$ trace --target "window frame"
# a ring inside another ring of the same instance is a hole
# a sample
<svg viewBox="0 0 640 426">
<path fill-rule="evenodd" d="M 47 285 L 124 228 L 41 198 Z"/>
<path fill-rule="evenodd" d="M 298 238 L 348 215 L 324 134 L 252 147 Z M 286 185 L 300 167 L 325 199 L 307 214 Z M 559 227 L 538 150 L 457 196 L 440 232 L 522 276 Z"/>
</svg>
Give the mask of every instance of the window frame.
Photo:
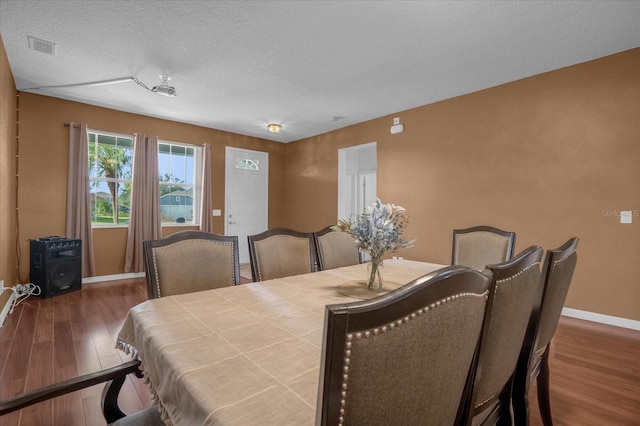
<svg viewBox="0 0 640 426">
<path fill-rule="evenodd" d="M 183 142 L 173 141 L 162 139 L 158 139 L 158 179 L 159 191 L 162 186 L 169 186 L 171 182 L 161 182 L 162 172 L 160 164 L 160 155 L 161 145 L 177 146 L 194 149 L 193 164 L 193 184 L 179 184 L 182 186 L 190 186 L 194 189 L 192 191 L 193 209 L 193 220 L 180 223 L 175 221 L 171 222 L 161 221 L 161 227 L 191 227 L 200 225 L 200 215 L 202 187 L 202 178 L 203 168 L 202 166 L 203 146 Z M 162 204 L 159 204 L 159 209 L 161 209 Z"/>
<path fill-rule="evenodd" d="M 100 135 L 131 140 L 132 145 L 131 150 L 132 150 L 130 167 L 131 171 L 131 177 L 126 179 L 122 178 L 112 179 L 114 178 L 100 178 L 95 176 L 91 177 L 91 159 L 87 156 L 89 174 L 88 178 L 89 182 L 89 187 L 91 188 L 93 182 L 107 182 L 112 181 L 133 185 L 133 163 L 135 143 L 134 137 L 133 135 L 91 128 L 87 128 L 87 132 L 88 152 L 90 152 L 90 134 L 96 134 L 96 143 L 99 134 Z M 100 229 L 111 228 L 124 228 L 129 226 L 129 222 L 123 223 L 95 223 L 93 220 L 93 215 L 91 215 L 91 225 L 92 229 L 96 228 Z M 129 198 L 129 207 L 131 204 L 131 198 Z M 117 205 L 111 208 L 118 208 Z M 90 204 L 93 200 L 90 198 Z M 91 189 L 90 191 L 90 197 L 91 197 Z"/>
</svg>

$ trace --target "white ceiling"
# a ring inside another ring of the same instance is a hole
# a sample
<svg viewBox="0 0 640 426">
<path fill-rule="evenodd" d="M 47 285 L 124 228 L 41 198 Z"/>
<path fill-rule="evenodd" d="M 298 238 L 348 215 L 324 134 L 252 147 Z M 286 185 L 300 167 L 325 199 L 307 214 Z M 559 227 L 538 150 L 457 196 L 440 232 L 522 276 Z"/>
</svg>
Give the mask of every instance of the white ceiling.
<svg viewBox="0 0 640 426">
<path fill-rule="evenodd" d="M 640 46 L 640 1 L 188 1 L 26 1 L 0 0 L 0 29 L 17 89 L 95 81 L 134 76 L 150 87 L 160 84 L 159 74 L 169 74 L 179 96 L 173 98 L 161 97 L 130 82 L 99 86 L 30 90 L 31 92 L 283 142 L 294 141 L 364 121 L 479 90 Z M 55 57 L 29 49 L 28 35 L 57 44 Z M 267 122 L 283 123 L 283 131 L 276 136 L 265 131 Z"/>
</svg>

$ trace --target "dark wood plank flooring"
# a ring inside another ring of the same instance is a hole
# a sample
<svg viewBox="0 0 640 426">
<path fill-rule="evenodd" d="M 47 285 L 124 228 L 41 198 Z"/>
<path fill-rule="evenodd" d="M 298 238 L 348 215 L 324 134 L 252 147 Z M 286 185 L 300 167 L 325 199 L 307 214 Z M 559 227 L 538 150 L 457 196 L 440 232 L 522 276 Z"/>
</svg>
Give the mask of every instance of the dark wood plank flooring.
<svg viewBox="0 0 640 426">
<path fill-rule="evenodd" d="M 143 278 L 137 279 L 85 284 L 81 290 L 47 299 L 31 298 L 20 304 L 6 320 L 0 332 L 0 398 L 4 399 L 19 393 L 82 374 L 108 367 L 129 360 L 128 356 L 114 348 L 116 337 L 129 308 L 147 299 L 146 286 Z M 551 357 L 551 400 L 555 426 L 640 426 L 640 332 L 563 317 L 554 339 Z M 27 408 L 19 412 L 0 417 L 0 426 L 31 425 L 45 426 L 72 425 L 105 425 L 99 408 L 102 385 L 97 386 Z M 142 379 L 129 376 L 120 396 L 121 406 L 126 412 L 134 412 L 152 404 L 150 394 Z M 532 426 L 541 426 L 534 387 L 530 393 Z"/>
<path fill-rule="evenodd" d="M 145 279 L 136 279 L 87 284 L 80 290 L 48 299 L 30 298 L 21 303 L 7 318 L 0 332 L 0 398 L 4 399 L 18 393 L 122 363 L 131 358 L 115 348 L 117 335 L 128 310 L 133 306 L 147 299 Z M 92 387 L 0 417 L 0 425 L 105 425 L 104 420 L 100 411 L 100 401 L 103 384 Z M 142 379 L 129 375 L 120 395 L 120 404 L 125 412 L 137 411 L 152 404 L 150 394 Z"/>
</svg>

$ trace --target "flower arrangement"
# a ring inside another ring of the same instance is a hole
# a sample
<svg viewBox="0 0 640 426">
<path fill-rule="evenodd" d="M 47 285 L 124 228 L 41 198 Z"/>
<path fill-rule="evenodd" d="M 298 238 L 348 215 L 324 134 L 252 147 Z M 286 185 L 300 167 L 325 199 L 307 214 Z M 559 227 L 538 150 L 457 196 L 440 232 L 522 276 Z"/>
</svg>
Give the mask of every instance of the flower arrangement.
<svg viewBox="0 0 640 426">
<path fill-rule="evenodd" d="M 370 265 L 370 275 L 367 285 L 368 289 L 373 290 L 376 282 L 379 291 L 383 290 L 382 285 L 382 280 L 379 269 L 382 265 L 382 257 L 385 253 L 412 246 L 415 240 L 407 241 L 402 235 L 409 222 L 409 216 L 403 207 L 390 204 L 384 204 L 377 198 L 375 203 L 368 207 L 359 215 L 353 215 L 347 220 L 338 220 L 337 224 L 333 229 L 346 232 L 353 236 L 358 247 L 368 253 L 371 258 Z"/>
</svg>

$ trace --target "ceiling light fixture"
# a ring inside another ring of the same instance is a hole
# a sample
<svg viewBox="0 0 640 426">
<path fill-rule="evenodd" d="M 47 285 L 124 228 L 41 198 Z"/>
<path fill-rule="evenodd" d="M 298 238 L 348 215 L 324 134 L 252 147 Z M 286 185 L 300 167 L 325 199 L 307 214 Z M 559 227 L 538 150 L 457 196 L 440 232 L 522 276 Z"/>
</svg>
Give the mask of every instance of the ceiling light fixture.
<svg viewBox="0 0 640 426">
<path fill-rule="evenodd" d="M 164 96 L 171 97 L 176 97 L 177 93 L 174 87 L 168 85 L 168 81 L 172 79 L 168 75 L 164 74 L 159 76 L 163 81 L 161 85 L 155 86 L 150 90 L 156 93 Z"/>
<path fill-rule="evenodd" d="M 282 127 L 280 124 L 275 123 L 271 123 L 267 125 L 267 127 L 268 131 L 275 134 L 279 133 L 281 131 Z"/>
</svg>

